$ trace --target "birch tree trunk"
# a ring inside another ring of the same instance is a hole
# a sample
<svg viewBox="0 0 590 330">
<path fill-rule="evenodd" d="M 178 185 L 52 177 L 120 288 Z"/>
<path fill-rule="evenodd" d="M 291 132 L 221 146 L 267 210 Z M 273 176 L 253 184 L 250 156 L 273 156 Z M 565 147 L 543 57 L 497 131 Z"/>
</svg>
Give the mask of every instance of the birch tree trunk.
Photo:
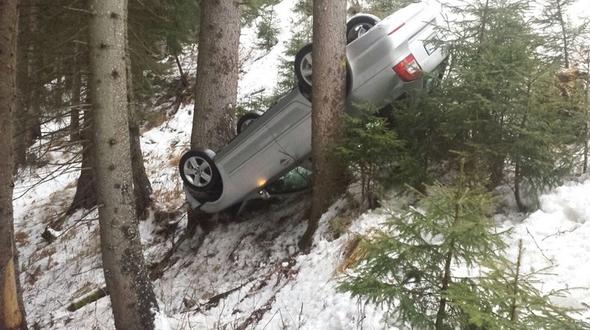
<svg viewBox="0 0 590 330">
<path fill-rule="evenodd" d="M 110 295 L 116 328 L 128 330 L 148 330 L 154 328 L 154 314 L 158 308 L 146 268 L 141 246 L 133 192 L 133 177 L 131 164 L 128 113 L 126 58 L 127 0 L 90 0 L 90 8 L 92 15 L 90 26 L 90 61 L 91 75 L 89 81 L 93 116 L 96 186 L 98 200 L 102 258 L 106 285 Z"/>
<path fill-rule="evenodd" d="M 14 158 L 13 141 L 13 120 L 16 107 L 16 55 L 18 20 L 17 0 L 0 0 L 0 70 L 2 74 L 0 78 L 0 139 L 3 143 L 0 143 L 0 329 L 14 330 L 27 328 L 18 275 L 18 260 L 14 237 L 13 209 L 12 204 L 14 182 L 13 177 Z"/>
<path fill-rule="evenodd" d="M 346 99 L 346 1 L 314 0 L 313 9 L 313 50 L 312 54 L 313 64 L 312 117 L 312 150 L 313 170 L 312 207 L 308 227 L 300 242 L 300 248 L 304 251 L 310 251 L 312 240 L 320 218 L 334 200 L 338 196 L 346 189 L 346 169 L 334 158 L 334 147 L 338 145 L 341 139 L 342 125 Z"/>
</svg>

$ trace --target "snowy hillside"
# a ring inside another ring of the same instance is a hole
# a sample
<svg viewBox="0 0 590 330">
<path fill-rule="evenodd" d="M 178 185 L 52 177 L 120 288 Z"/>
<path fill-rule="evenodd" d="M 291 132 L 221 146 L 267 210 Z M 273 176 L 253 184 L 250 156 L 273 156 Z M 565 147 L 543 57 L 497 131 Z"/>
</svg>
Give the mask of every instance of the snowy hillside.
<svg viewBox="0 0 590 330">
<path fill-rule="evenodd" d="M 219 224 L 210 234 L 197 233 L 192 240 L 184 242 L 174 253 L 154 284 L 161 311 L 159 322 L 162 329 L 385 329 L 382 308 L 364 304 L 336 290 L 348 249 L 358 235 L 379 227 L 387 218 L 387 213 L 400 211 L 402 201 L 390 200 L 387 207 L 353 217 L 351 228 L 335 239 L 330 222 L 347 209 L 347 199 L 340 200 L 322 217 L 311 254 L 298 254 L 297 241 L 305 229 L 306 211 L 309 205 L 309 193 L 303 192 L 263 203 L 256 210 L 250 209 L 231 222 Z M 65 164 L 78 150 L 65 153 L 50 151 L 44 156 L 48 164 L 40 168 L 20 169 L 14 193 L 16 236 L 19 251 L 26 312 L 31 328 L 48 329 L 114 329 L 109 299 L 105 297 L 74 312 L 66 310 L 73 301 L 105 285 L 101 263 L 97 211 L 80 211 L 67 218 L 55 241 L 49 244 L 41 236 L 48 224 L 61 217 L 73 198 L 78 169 Z M 515 256 L 518 242 L 522 238 L 525 249 L 524 269 L 529 272 L 553 266 L 548 274 L 542 275 L 539 287 L 546 292 L 554 289 L 573 288 L 568 296 L 556 303 L 581 309 L 580 318 L 590 320 L 590 176 L 574 179 L 542 196 L 540 209 L 530 214 L 517 213 L 506 192 L 507 206 L 494 218 L 503 229 L 513 228 L 509 249 Z M 186 227 L 184 201 L 177 166 L 180 155 L 189 145 L 193 105 L 185 105 L 167 122 L 143 133 L 142 144 L 148 174 L 153 186 L 156 212 L 139 225 L 148 264 L 161 261 Z M 292 30 L 291 13 L 295 0 L 285 0 L 276 6 L 280 26 L 279 43 L 269 52 L 254 51 L 248 57 L 240 84 L 240 97 L 261 89 L 270 92 L 278 80 L 277 67 Z M 253 45 L 256 30 L 249 28 L 244 31 L 243 44 Z M 40 150 L 49 150 L 46 140 L 34 146 Z M 55 129 L 56 123 L 49 123 L 45 130 Z M 246 45 L 243 54 L 250 53 Z"/>
</svg>

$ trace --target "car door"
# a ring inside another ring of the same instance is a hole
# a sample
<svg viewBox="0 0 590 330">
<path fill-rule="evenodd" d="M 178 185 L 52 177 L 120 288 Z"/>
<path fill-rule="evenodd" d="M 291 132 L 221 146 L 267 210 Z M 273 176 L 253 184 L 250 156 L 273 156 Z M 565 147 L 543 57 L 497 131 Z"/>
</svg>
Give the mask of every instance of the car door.
<svg viewBox="0 0 590 330">
<path fill-rule="evenodd" d="M 291 168 L 302 161 L 310 155 L 311 151 L 311 104 L 302 94 L 298 97 L 294 98 L 281 114 L 280 118 L 276 123 L 273 129 L 273 136 L 280 149 L 281 154 L 279 158 L 282 167 L 287 168 Z"/>
</svg>

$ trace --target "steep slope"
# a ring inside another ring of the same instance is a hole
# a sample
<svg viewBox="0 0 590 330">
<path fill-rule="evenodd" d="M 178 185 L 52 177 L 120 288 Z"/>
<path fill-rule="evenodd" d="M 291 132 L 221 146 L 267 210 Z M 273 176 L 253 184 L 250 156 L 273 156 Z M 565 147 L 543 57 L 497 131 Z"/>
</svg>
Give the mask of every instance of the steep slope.
<svg viewBox="0 0 590 330">
<path fill-rule="evenodd" d="M 353 218 L 351 227 L 338 238 L 334 238 L 331 222 L 349 203 L 341 199 L 322 217 L 312 252 L 308 255 L 298 255 L 296 244 L 304 229 L 309 197 L 305 192 L 261 204 L 227 223 L 219 224 L 208 236 L 200 233 L 180 246 L 173 254 L 161 277 L 153 282 L 164 316 L 159 320 L 162 328 L 187 329 L 392 329 L 384 325 L 383 310 L 375 306 L 365 305 L 336 289 L 348 248 L 358 234 L 364 234 L 380 226 L 387 218 L 387 210 L 381 209 Z M 41 157 L 49 163 L 44 167 L 23 169 L 19 172 L 15 196 L 15 214 L 25 302 L 30 324 L 45 329 L 113 329 L 109 298 L 103 298 L 74 312 L 66 310 L 70 302 L 104 286 L 100 254 L 96 211 L 81 211 L 66 219 L 55 241 L 49 244 L 40 237 L 48 223 L 61 218 L 73 196 L 79 169 L 68 162 L 79 150 L 73 149 L 68 152 L 49 151 Z M 511 207 L 494 217 L 502 228 L 515 228 L 510 241 L 512 254 L 516 253 L 517 240 L 523 239 L 525 248 L 524 269 L 531 272 L 554 264 L 551 274 L 544 274 L 539 285 L 545 291 L 567 287 L 590 288 L 590 244 L 587 239 L 590 235 L 590 177 L 582 177 L 542 195 L 540 209 L 529 215 L 519 214 Z M 186 225 L 183 196 L 176 166 L 181 153 L 189 147 L 192 105 L 184 106 L 168 121 L 144 133 L 142 143 L 148 174 L 153 185 L 157 212 L 141 223 L 141 232 L 147 261 L 154 263 L 160 261 L 178 239 Z M 278 79 L 276 68 L 291 30 L 290 13 L 296 0 L 285 0 L 276 6 L 281 30 L 278 43 L 268 54 L 254 50 L 244 64 L 245 73 L 240 83 L 240 97 L 263 88 L 269 93 Z M 587 289 L 576 289 L 558 303 L 581 308 L 585 319 L 590 318 L 590 295 Z M 253 45 L 255 30 L 244 30 L 245 45 Z M 35 146 L 39 152 L 52 149 L 46 140 Z M 388 204 L 388 211 L 400 210 L 401 200 Z M 43 130 L 50 131 L 62 125 L 50 122 Z"/>
</svg>

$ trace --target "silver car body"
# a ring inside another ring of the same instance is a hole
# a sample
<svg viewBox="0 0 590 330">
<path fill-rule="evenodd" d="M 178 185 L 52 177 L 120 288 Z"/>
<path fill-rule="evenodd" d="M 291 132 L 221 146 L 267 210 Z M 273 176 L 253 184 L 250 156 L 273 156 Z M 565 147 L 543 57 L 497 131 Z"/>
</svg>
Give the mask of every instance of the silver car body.
<svg viewBox="0 0 590 330">
<path fill-rule="evenodd" d="M 278 178 L 308 159 L 311 152 L 311 102 L 296 88 L 283 97 L 221 150 L 216 154 L 208 150 L 218 170 L 222 184 L 221 194 L 216 200 L 203 202 L 197 200 L 189 187 L 185 186 L 187 200 L 192 208 L 198 208 L 209 213 L 218 212 L 246 199 L 251 198 L 260 193 L 267 184 Z M 394 72 L 393 67 L 412 53 L 424 73 L 431 72 L 441 64 L 445 57 L 441 49 L 429 48 L 428 40 L 434 37 L 438 12 L 420 3 L 416 3 L 404 8 L 384 19 L 362 36 L 347 45 L 347 55 L 350 67 L 352 83 L 348 99 L 348 112 L 354 113 L 356 108 L 360 104 L 370 103 L 377 108 L 387 105 L 409 90 L 423 87 L 422 78 L 410 82 L 404 81 Z"/>
</svg>

